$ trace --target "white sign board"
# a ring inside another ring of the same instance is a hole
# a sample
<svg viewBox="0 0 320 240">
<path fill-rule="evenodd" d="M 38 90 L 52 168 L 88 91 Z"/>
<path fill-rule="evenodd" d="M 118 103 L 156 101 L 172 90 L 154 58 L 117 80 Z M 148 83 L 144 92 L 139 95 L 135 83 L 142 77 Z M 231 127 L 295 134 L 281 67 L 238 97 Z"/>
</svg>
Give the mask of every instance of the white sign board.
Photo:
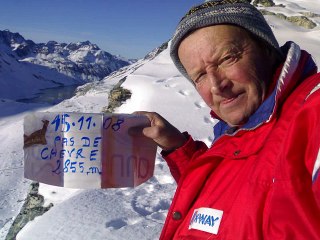
<svg viewBox="0 0 320 240">
<path fill-rule="evenodd" d="M 48 184 L 65 187 L 76 188 L 105 188 L 134 187 L 144 182 L 153 176 L 156 151 L 156 144 L 151 140 L 145 137 L 134 137 L 128 134 L 128 129 L 132 127 L 151 125 L 149 121 L 145 116 L 131 114 L 113 114 L 65 113 L 37 112 L 26 116 L 24 120 L 24 174 L 26 178 Z"/>
</svg>

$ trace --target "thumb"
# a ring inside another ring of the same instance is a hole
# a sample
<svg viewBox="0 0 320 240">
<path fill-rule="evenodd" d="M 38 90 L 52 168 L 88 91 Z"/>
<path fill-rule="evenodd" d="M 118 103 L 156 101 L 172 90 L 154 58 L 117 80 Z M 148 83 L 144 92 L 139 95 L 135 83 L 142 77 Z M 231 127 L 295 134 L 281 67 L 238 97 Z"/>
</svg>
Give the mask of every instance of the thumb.
<svg viewBox="0 0 320 240">
<path fill-rule="evenodd" d="M 140 126 L 135 126 L 137 127 L 132 127 L 128 129 L 128 134 L 133 137 L 143 137 L 145 136 L 143 132 L 143 129 L 146 127 Z"/>
</svg>

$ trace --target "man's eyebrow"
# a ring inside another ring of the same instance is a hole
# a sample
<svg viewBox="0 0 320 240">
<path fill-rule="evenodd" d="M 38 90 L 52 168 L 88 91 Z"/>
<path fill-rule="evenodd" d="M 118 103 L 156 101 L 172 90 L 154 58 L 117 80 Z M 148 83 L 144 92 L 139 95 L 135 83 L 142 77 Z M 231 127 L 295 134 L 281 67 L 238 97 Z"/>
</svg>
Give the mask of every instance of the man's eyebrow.
<svg viewBox="0 0 320 240">
<path fill-rule="evenodd" d="M 241 53 L 243 48 L 242 47 L 239 43 L 235 42 L 230 42 L 232 43 L 228 44 L 225 46 L 221 48 L 217 49 L 214 55 L 218 56 L 221 55 L 225 54 L 226 53 Z"/>
</svg>

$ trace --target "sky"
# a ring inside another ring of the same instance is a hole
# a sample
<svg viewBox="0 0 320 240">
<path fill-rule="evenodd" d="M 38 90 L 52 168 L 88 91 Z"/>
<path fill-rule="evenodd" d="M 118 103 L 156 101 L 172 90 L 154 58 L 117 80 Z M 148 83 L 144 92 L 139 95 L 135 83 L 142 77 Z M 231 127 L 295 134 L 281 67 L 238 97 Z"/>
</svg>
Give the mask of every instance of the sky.
<svg viewBox="0 0 320 240">
<path fill-rule="evenodd" d="M 13 32 L 18 32 L 27 39 L 32 40 L 37 43 L 47 42 L 51 40 L 68 43 L 88 40 L 96 44 L 102 49 L 109 52 L 114 55 L 120 55 L 126 58 L 142 58 L 149 52 L 163 43 L 169 40 L 174 32 L 176 26 L 184 14 L 193 6 L 203 2 L 203 0 L 134 0 L 95 0 L 91 1 L 83 0 L 30 0 L 26 1 L 18 0 L 0 0 L 0 30 L 8 29 Z"/>
</svg>

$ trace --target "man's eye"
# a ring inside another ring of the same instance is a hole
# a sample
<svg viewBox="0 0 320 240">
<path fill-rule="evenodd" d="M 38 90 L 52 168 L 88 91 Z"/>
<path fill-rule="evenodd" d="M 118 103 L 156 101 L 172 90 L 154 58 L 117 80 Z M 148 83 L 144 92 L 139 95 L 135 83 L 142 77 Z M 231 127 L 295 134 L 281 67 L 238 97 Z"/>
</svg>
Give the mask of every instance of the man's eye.
<svg viewBox="0 0 320 240">
<path fill-rule="evenodd" d="M 202 73 L 204 74 L 199 74 L 194 81 L 195 84 L 201 84 L 199 83 L 203 82 L 204 78 L 205 80 L 205 75 L 207 74 Z"/>
<path fill-rule="evenodd" d="M 219 65 L 221 66 L 228 65 L 232 64 L 238 60 L 238 55 L 236 54 L 230 54 L 232 55 L 228 55 L 222 58 Z"/>
<path fill-rule="evenodd" d="M 229 55 L 227 56 L 222 59 L 222 63 L 228 63 L 234 61 L 236 59 L 235 55 Z"/>
</svg>

